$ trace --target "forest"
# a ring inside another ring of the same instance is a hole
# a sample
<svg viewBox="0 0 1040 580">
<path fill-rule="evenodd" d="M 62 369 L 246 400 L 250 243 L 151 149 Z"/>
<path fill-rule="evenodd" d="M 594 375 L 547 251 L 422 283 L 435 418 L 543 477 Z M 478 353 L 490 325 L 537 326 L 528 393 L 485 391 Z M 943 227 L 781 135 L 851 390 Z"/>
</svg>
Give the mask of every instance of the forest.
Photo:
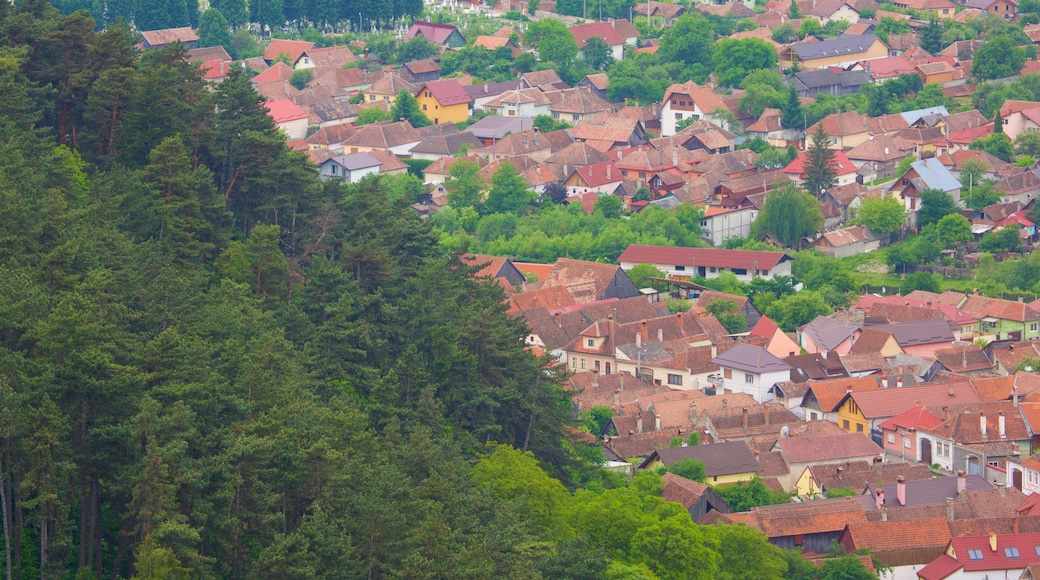
<svg viewBox="0 0 1040 580">
<path fill-rule="evenodd" d="M 602 456 L 571 412 L 564 369 L 523 349 L 524 322 L 505 316 L 501 287 L 472 279 L 472 271 L 438 242 L 438 234 L 377 179 L 350 186 L 322 182 L 303 156 L 288 149 L 243 72 L 234 69 L 220 85 L 207 86 L 179 46 L 139 53 L 134 35 L 120 25 L 99 29 L 86 11 L 64 15 L 41 0 L 25 0 L 17 5 L 0 4 L 0 259 L 0 521 L 3 533 L 2 572 L 7 579 L 165 578 L 870 578 L 855 556 L 833 558 L 819 568 L 770 545 L 759 532 L 741 527 L 699 527 L 679 505 L 660 500 L 661 477 L 647 472 L 628 482 L 598 468 Z"/>
</svg>

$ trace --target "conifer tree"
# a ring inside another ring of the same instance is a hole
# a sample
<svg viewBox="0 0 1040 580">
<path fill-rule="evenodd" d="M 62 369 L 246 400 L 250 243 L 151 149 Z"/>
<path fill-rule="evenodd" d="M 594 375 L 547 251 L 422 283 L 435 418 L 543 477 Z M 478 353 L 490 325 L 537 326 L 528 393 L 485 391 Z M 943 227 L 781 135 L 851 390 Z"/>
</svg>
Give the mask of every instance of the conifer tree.
<svg viewBox="0 0 1040 580">
<path fill-rule="evenodd" d="M 817 128 L 812 135 L 811 143 L 805 155 L 804 171 L 806 175 L 804 185 L 807 191 L 815 197 L 819 196 L 823 191 L 834 186 L 836 182 L 836 173 L 832 165 L 834 153 L 829 147 L 830 138 L 823 129 L 822 122 L 817 124 Z"/>
<path fill-rule="evenodd" d="M 396 98 L 389 114 L 390 119 L 396 121 L 403 119 L 408 121 L 415 128 L 431 125 L 432 121 L 421 111 L 418 102 L 414 96 L 406 90 L 402 89 Z"/>
</svg>

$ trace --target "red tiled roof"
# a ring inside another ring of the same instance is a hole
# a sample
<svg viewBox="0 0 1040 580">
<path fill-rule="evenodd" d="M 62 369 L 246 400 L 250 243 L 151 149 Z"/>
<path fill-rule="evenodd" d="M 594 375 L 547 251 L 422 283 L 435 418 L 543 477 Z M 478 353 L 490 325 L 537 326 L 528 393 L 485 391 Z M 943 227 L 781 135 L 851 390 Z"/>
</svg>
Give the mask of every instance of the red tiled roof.
<svg viewBox="0 0 1040 580">
<path fill-rule="evenodd" d="M 995 535 L 996 550 L 991 549 L 992 536 L 969 536 L 952 538 L 951 543 L 956 559 L 963 568 L 965 572 L 976 571 L 1021 569 L 1030 564 L 1040 562 L 1040 556 L 1034 548 L 1040 544 L 1040 533 L 1018 534 Z M 1018 548 L 1019 557 L 1009 559 L 1006 554 L 1006 548 Z M 982 555 L 982 559 L 970 559 L 969 550 L 979 550 Z"/>
<path fill-rule="evenodd" d="M 470 103 L 472 100 L 457 80 L 453 79 L 426 83 L 424 86 L 442 106 L 450 106 L 460 104 Z"/>
<path fill-rule="evenodd" d="M 263 59 L 267 61 L 276 61 L 282 53 L 288 54 L 290 62 L 295 64 L 305 51 L 312 49 L 316 46 L 313 42 L 278 39 L 273 39 L 263 53 Z"/>
<path fill-rule="evenodd" d="M 930 428 L 939 425 L 942 421 L 938 418 L 928 413 L 923 406 L 916 406 L 878 425 L 881 429 L 892 430 L 899 428 L 914 430 L 921 428 Z"/>
<path fill-rule="evenodd" d="M 777 324 L 767 317 L 768 316 L 763 315 L 756 324 L 749 334 L 749 336 L 756 336 L 761 337 L 767 340 L 771 339 L 774 335 L 777 329 L 779 328 Z"/>
<path fill-rule="evenodd" d="M 579 49 L 583 49 L 590 38 L 594 37 L 598 37 L 608 46 L 617 46 L 625 44 L 625 40 L 611 24 L 607 22 L 595 22 L 585 24 L 575 25 L 569 29 L 578 45 Z"/>
<path fill-rule="evenodd" d="M 152 47 L 167 45 L 176 42 L 186 43 L 191 42 L 198 41 L 199 37 L 193 29 L 190 27 L 184 27 L 156 30 L 141 32 L 141 37 Z"/>
<path fill-rule="evenodd" d="M 618 262 L 661 264 L 734 268 L 769 270 L 785 259 L 789 259 L 786 253 L 780 252 L 717 249 L 713 248 L 687 248 L 660 246 L 649 246 L 632 244 L 618 257 Z"/>
<path fill-rule="evenodd" d="M 979 402 L 979 396 L 969 381 L 959 381 L 944 383 L 930 383 L 914 386 L 876 391 L 854 392 L 849 395 L 856 403 L 864 417 L 871 419 L 876 418 L 893 417 L 916 405 L 928 406 L 935 405 L 947 405 Z"/>
<path fill-rule="evenodd" d="M 289 99 L 277 99 L 279 100 L 267 101 L 264 106 L 268 109 L 268 113 L 273 119 L 276 124 L 301 119 L 306 119 L 309 115 Z"/>
<path fill-rule="evenodd" d="M 289 81 L 293 72 L 293 68 L 281 62 L 278 62 L 269 68 L 253 77 L 250 82 L 254 84 L 261 84 L 269 82 L 284 81 Z"/>
<path fill-rule="evenodd" d="M 857 168 L 842 151 L 834 151 L 830 163 L 831 168 L 835 170 L 836 176 L 841 176 L 856 173 Z M 805 172 L 804 165 L 806 161 L 806 155 L 804 151 L 800 151 L 794 160 L 783 169 L 785 174 L 792 174 L 801 177 L 805 177 Z"/>
<path fill-rule="evenodd" d="M 961 569 L 962 566 L 957 559 L 945 554 L 943 554 L 918 571 L 918 577 L 922 580 L 942 580 L 948 577 L 957 571 Z"/>
<path fill-rule="evenodd" d="M 882 454 L 883 450 L 869 438 L 857 433 L 846 433 L 848 434 L 817 437 L 797 437 L 781 439 L 778 443 L 786 458 L 789 463 L 823 462 L 838 459 L 848 459 L 872 456 Z"/>
</svg>

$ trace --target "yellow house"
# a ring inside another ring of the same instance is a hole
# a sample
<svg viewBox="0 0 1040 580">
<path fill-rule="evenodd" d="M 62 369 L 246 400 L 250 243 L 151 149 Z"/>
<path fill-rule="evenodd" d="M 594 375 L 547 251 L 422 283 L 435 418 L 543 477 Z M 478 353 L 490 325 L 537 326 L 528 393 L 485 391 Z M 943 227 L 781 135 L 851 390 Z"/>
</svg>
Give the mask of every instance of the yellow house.
<svg viewBox="0 0 1040 580">
<path fill-rule="evenodd" d="M 869 434 L 869 420 L 863 415 L 862 411 L 851 396 L 846 396 L 838 410 L 838 425 L 847 432 L 854 433 Z"/>
<path fill-rule="evenodd" d="M 465 121 L 469 115 L 469 106 L 472 100 L 458 81 L 454 79 L 425 83 L 419 90 L 416 97 L 422 111 L 435 124 L 447 122 L 459 123 Z"/>
<path fill-rule="evenodd" d="M 711 485 L 720 485 L 750 481 L 760 471 L 760 465 L 745 441 L 735 441 L 693 446 L 657 449 L 638 466 L 640 470 L 666 467 L 687 459 L 703 462 L 706 476 L 705 482 Z"/>
<path fill-rule="evenodd" d="M 811 471 L 811 467 L 806 467 L 796 482 L 795 486 L 798 497 L 808 497 L 822 493 L 822 490 L 818 484 Z"/>
<path fill-rule="evenodd" d="M 416 86 L 408 82 L 396 73 L 390 73 L 375 81 L 368 89 L 364 91 L 365 98 L 370 102 L 381 101 L 388 101 L 392 104 L 401 90 L 406 90 L 413 94 L 416 92 Z"/>
<path fill-rule="evenodd" d="M 779 54 L 780 65 L 784 68 L 791 68 L 796 64 L 801 70 L 818 69 L 829 67 L 846 67 L 860 61 L 888 57 L 888 46 L 873 34 L 842 36 L 817 42 L 794 44 L 783 49 Z"/>
</svg>

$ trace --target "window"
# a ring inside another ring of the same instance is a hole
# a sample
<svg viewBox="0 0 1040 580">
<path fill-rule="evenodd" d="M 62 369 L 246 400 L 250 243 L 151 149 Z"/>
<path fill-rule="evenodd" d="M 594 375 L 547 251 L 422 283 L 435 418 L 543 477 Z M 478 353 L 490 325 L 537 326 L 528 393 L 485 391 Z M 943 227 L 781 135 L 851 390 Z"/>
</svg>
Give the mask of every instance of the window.
<svg viewBox="0 0 1040 580">
<path fill-rule="evenodd" d="M 593 361 L 594 372 L 599 373 L 600 369 L 600 361 L 598 360 L 594 360 L 596 361 Z"/>
<path fill-rule="evenodd" d="M 977 549 L 968 550 L 969 559 L 975 561 L 979 561 L 983 559 L 983 554 L 982 550 Z"/>
<path fill-rule="evenodd" d="M 1015 559 L 1020 558 L 1020 553 L 1017 547 L 1005 547 L 1004 551 L 1006 558 L 1011 559 Z"/>
<path fill-rule="evenodd" d="M 860 423 L 857 423 L 857 432 L 859 433 L 863 433 L 864 429 L 864 425 Z"/>
<path fill-rule="evenodd" d="M 581 370 L 585 370 L 586 366 L 586 359 L 582 358 L 580 360 L 580 366 Z"/>
<path fill-rule="evenodd" d="M 682 379 L 681 375 L 673 374 L 667 374 L 667 381 L 669 385 L 675 385 L 682 386 Z"/>
<path fill-rule="evenodd" d="M 727 379 L 732 379 L 732 369 L 724 369 L 724 378 Z"/>
<path fill-rule="evenodd" d="M 815 421 L 816 420 L 818 419 L 818 416 L 816 412 L 811 412 L 810 415 L 810 419 Z"/>
<path fill-rule="evenodd" d="M 1040 556 L 1040 546 L 1035 546 L 1035 550 L 1038 556 Z"/>
<path fill-rule="evenodd" d="M 576 358 L 572 358 L 571 361 L 572 364 L 571 365 L 572 369 L 577 369 L 577 360 Z"/>
<path fill-rule="evenodd" d="M 580 115 L 578 114 L 573 114 L 572 116 L 572 120 L 575 121 L 579 121 L 580 119 Z"/>
<path fill-rule="evenodd" d="M 895 443 L 895 437 L 894 433 L 888 433 L 887 437 L 887 441 L 890 445 Z"/>
<path fill-rule="evenodd" d="M 559 113 L 557 112 L 553 112 L 552 114 L 552 118 L 555 119 L 559 119 Z"/>
<path fill-rule="evenodd" d="M 707 227 L 708 225 L 708 223 L 705 219 L 703 222 L 702 220 L 700 224 L 701 226 L 702 227 Z"/>
<path fill-rule="evenodd" d="M 594 339 L 587 339 L 586 343 L 587 347 L 594 347 L 595 343 Z"/>
<path fill-rule="evenodd" d="M 850 429 L 850 424 L 849 420 L 843 420 L 843 422 L 842 426 L 844 430 L 849 431 Z"/>
<path fill-rule="evenodd" d="M 675 113 L 675 119 L 678 120 L 682 120 L 683 118 L 682 113 Z"/>
<path fill-rule="evenodd" d="M 422 107 L 424 111 L 428 110 L 426 104 L 422 104 L 424 105 Z"/>
<path fill-rule="evenodd" d="M 710 271 L 711 273 L 715 273 L 717 272 L 717 268 L 715 267 L 710 267 Z"/>
<path fill-rule="evenodd" d="M 1038 324 L 1036 323 L 1032 323 L 1030 327 L 1031 332 L 1032 331 L 1036 331 L 1038 326 Z"/>
<path fill-rule="evenodd" d="M 747 275 L 747 269 L 741 268 L 733 268 L 732 270 L 734 274 L 739 275 Z"/>
<path fill-rule="evenodd" d="M 331 174 L 333 175 L 337 175 L 337 166 L 334 164 L 332 164 L 331 167 Z"/>
<path fill-rule="evenodd" d="M 673 267 L 675 271 L 685 271 L 685 266 L 681 265 L 677 265 Z"/>
<path fill-rule="evenodd" d="M 611 364 L 610 362 L 606 362 L 605 365 L 605 374 L 610 375 L 611 373 Z"/>
<path fill-rule="evenodd" d="M 754 375 L 745 373 L 745 383 L 748 384 L 754 384 Z"/>
<path fill-rule="evenodd" d="M 910 449 L 912 446 L 912 441 L 910 438 L 904 437 L 903 440 L 903 447 L 906 449 Z"/>
</svg>

